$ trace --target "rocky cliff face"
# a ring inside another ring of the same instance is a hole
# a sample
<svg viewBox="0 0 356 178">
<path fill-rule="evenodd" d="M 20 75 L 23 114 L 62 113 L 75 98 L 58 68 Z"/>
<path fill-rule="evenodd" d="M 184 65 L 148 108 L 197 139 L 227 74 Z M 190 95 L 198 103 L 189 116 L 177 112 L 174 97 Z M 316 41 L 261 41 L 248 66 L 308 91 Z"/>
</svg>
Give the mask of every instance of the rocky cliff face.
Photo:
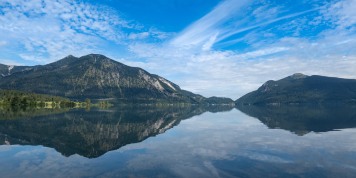
<svg viewBox="0 0 356 178">
<path fill-rule="evenodd" d="M 9 76 L 14 73 L 19 72 L 30 70 L 39 66 L 20 66 L 8 65 L 0 64 L 0 79 L 2 79 L 4 77 Z"/>
</svg>

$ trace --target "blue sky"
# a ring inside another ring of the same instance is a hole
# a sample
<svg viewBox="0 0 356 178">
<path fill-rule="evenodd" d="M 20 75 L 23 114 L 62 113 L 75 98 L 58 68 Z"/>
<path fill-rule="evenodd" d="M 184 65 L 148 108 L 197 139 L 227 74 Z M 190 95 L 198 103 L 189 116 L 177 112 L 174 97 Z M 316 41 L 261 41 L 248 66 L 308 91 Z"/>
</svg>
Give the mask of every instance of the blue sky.
<svg viewBox="0 0 356 178">
<path fill-rule="evenodd" d="M 149 1 L 139 0 L 109 0 L 95 1 L 85 0 L 81 1 L 61 0 L 1 0 L 0 5 L 0 63 L 11 65 L 34 65 L 50 63 L 71 54 L 79 57 L 91 53 L 100 53 L 128 65 L 141 67 L 148 71 L 162 76 L 176 83 L 185 89 L 207 96 L 225 96 L 235 99 L 248 92 L 257 88 L 266 81 L 272 79 L 279 79 L 297 72 L 301 72 L 310 75 L 323 75 L 350 78 L 356 78 L 356 0 L 229 0 L 153 0 Z"/>
</svg>

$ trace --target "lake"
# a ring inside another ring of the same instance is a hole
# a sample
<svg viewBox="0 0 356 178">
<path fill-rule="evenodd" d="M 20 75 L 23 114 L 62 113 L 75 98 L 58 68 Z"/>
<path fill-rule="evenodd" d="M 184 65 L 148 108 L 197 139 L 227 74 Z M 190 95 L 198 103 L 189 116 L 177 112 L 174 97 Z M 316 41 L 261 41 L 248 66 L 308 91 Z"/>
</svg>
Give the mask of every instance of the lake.
<svg viewBox="0 0 356 178">
<path fill-rule="evenodd" d="M 352 106 L 300 106 L 278 107 L 261 107 L 243 106 L 238 109 L 226 106 L 222 107 L 126 107 L 103 109 L 79 110 L 5 111 L 0 112 L 0 177 L 166 177 L 325 177 L 354 177 L 356 173 L 356 108 Z"/>
</svg>

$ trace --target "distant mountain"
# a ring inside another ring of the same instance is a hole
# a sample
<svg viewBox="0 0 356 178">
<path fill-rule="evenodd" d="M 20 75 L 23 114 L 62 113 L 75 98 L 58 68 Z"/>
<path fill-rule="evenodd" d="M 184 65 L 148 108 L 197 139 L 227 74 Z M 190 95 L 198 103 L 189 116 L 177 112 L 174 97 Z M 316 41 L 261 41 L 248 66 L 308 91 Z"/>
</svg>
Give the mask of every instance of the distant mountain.
<svg viewBox="0 0 356 178">
<path fill-rule="evenodd" d="M 183 90 L 177 85 L 164 78 L 157 75 L 151 74 L 140 68 L 128 66 L 98 54 L 91 54 L 78 58 L 73 56 L 69 56 L 56 62 L 41 66 L 25 67 L 27 66 L 12 66 L 0 65 L 0 89 L 8 89 L 25 91 L 43 94 L 48 94 L 66 97 L 73 99 L 82 99 L 86 98 L 97 99 L 101 99 L 114 98 L 119 100 L 162 101 L 176 102 L 205 103 L 210 102 L 205 97 Z"/>
<path fill-rule="evenodd" d="M 271 105 L 282 104 L 323 103 L 356 103 L 356 80 L 352 79 L 345 79 L 313 75 L 314 76 L 309 76 L 301 74 L 294 74 L 294 75 L 287 77 L 277 81 L 270 80 L 265 83 L 259 88 L 255 91 L 249 93 L 236 100 L 236 105 Z"/>
<path fill-rule="evenodd" d="M 33 69 L 39 67 L 37 66 L 20 66 L 8 65 L 0 64 L 0 79 L 2 79 L 2 78 L 10 75 L 17 72 L 21 72 Z"/>
<path fill-rule="evenodd" d="M 204 101 L 207 103 L 214 105 L 223 104 L 221 103 L 226 104 L 230 105 L 235 103 L 234 102 L 232 99 L 223 97 L 208 97 L 210 98 L 206 98 Z"/>
</svg>

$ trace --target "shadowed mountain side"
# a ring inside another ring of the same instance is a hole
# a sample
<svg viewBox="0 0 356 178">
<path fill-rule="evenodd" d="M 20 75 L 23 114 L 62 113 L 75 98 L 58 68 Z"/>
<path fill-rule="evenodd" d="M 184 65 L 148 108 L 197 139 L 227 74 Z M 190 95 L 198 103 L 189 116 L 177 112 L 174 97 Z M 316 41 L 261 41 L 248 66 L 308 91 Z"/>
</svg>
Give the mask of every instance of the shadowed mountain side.
<svg viewBox="0 0 356 178">
<path fill-rule="evenodd" d="M 282 129 L 287 130 L 301 136 L 310 132 L 324 132 L 331 131 L 339 129 L 352 128 L 356 127 L 356 106 L 350 105 L 323 105 L 325 106 L 317 105 L 312 105 L 294 106 L 290 105 L 274 106 L 242 106 L 240 105 L 236 107 L 244 113 L 250 116 L 258 119 L 267 126 L 272 129 Z"/>
<path fill-rule="evenodd" d="M 346 79 L 313 75 L 314 76 L 309 76 L 301 74 L 295 74 L 277 81 L 270 80 L 265 83 L 255 91 L 249 93 L 236 100 L 236 105 L 265 105 L 288 104 L 294 104 L 298 103 L 309 104 L 328 103 L 351 104 L 356 104 L 356 80 L 352 79 Z"/>
<path fill-rule="evenodd" d="M 98 157 L 109 151 L 118 149 L 128 144 L 140 142 L 148 138 L 164 132 L 169 129 L 179 124 L 181 120 L 187 119 L 193 116 L 201 114 L 207 111 L 204 107 L 165 107 L 161 108 L 149 107 L 129 107 L 127 108 L 123 107 L 116 110 L 98 111 L 91 111 L 87 112 L 80 110 L 76 110 L 65 113 L 53 115 L 35 117 L 27 119 L 0 120 L 0 138 L 4 144 L 37 145 L 42 145 L 53 148 L 64 155 L 69 156 L 74 154 L 78 154 L 85 157 L 92 158 Z M 232 109 L 231 108 L 221 108 L 224 110 Z M 214 109 L 215 113 L 218 109 Z"/>
<path fill-rule="evenodd" d="M 104 98 L 123 98 L 127 99 L 138 98 L 151 99 L 149 98 L 168 99 L 182 101 L 186 101 L 190 99 L 180 95 L 180 88 L 176 85 L 161 77 L 149 73 L 142 69 L 128 66 L 98 54 L 92 54 L 77 58 L 73 56 L 69 56 L 53 63 L 41 66 L 30 67 L 22 66 L 9 66 L 7 74 L 3 66 L 1 71 L 3 72 L 0 84 L 0 88 L 5 89 L 11 89 L 42 94 L 48 94 L 76 99 L 91 98 L 91 99 Z"/>
<path fill-rule="evenodd" d="M 42 94 L 47 94 L 82 100 L 86 98 L 95 99 L 115 99 L 125 101 L 142 101 L 157 102 L 207 104 L 234 104 L 234 101 L 228 98 L 220 98 L 216 97 L 206 98 L 202 96 L 182 89 L 177 85 L 170 81 L 160 76 L 148 72 L 143 69 L 136 67 L 131 67 L 111 59 L 103 55 L 97 54 L 91 54 L 77 58 L 73 56 L 69 56 L 53 63 L 36 66 L 9 66 L 0 64 L 0 89 L 17 90 Z"/>
</svg>

